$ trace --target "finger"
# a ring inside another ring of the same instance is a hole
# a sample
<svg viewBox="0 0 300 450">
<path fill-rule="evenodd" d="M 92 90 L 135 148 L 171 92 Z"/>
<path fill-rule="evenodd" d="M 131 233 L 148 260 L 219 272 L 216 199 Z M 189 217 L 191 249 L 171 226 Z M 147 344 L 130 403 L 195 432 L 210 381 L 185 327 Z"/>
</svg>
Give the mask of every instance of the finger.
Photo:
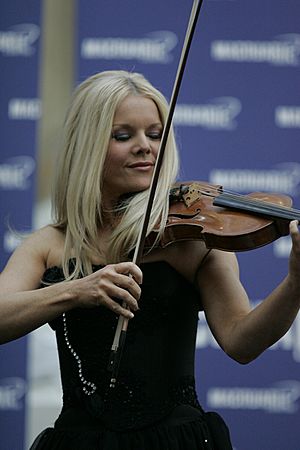
<svg viewBox="0 0 300 450">
<path fill-rule="evenodd" d="M 299 249 L 300 247 L 300 239 L 299 226 L 299 222 L 300 221 L 294 220 L 290 222 L 290 234 L 292 241 L 293 248 L 295 251 Z"/>
<path fill-rule="evenodd" d="M 299 228 L 298 230 L 299 225 L 299 221 L 298 220 L 295 220 L 291 221 L 289 226 L 290 230 L 290 233 L 292 237 L 299 234 Z"/>
<path fill-rule="evenodd" d="M 125 275 L 115 274 L 112 279 L 112 282 L 117 286 L 127 291 L 137 300 L 140 298 L 141 293 L 141 289 L 140 287 L 133 278 L 129 273 L 129 275 Z"/>
<path fill-rule="evenodd" d="M 143 276 L 141 269 L 135 264 L 132 262 L 122 262 L 124 263 L 119 263 L 114 266 L 117 273 L 126 275 L 131 274 L 131 275 L 135 280 L 138 284 L 142 284 Z"/>
<path fill-rule="evenodd" d="M 139 309 L 137 301 L 128 291 L 117 286 L 113 286 L 109 289 L 108 293 L 110 298 L 114 298 L 119 300 L 120 302 L 124 302 L 131 309 L 135 311 Z M 124 303 L 123 306 L 125 306 Z"/>
<path fill-rule="evenodd" d="M 113 312 L 118 315 L 120 315 L 126 318 L 127 319 L 132 319 L 134 316 L 134 314 L 128 309 L 116 302 L 109 298 L 106 298 L 104 302 L 106 307 L 110 309 Z"/>
</svg>

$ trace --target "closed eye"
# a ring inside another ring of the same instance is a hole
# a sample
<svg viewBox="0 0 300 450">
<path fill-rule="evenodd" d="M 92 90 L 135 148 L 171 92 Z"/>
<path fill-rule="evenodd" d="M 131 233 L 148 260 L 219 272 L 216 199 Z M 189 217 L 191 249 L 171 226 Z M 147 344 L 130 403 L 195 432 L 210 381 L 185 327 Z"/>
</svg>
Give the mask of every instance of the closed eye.
<svg viewBox="0 0 300 450">
<path fill-rule="evenodd" d="M 120 142 L 124 142 L 130 139 L 131 137 L 131 135 L 127 133 L 113 133 L 112 135 L 112 139 L 113 139 Z"/>
<path fill-rule="evenodd" d="M 148 136 L 150 139 L 155 140 L 160 140 L 162 135 L 162 133 L 160 132 L 155 133 L 153 132 L 154 133 L 149 133 Z"/>
</svg>

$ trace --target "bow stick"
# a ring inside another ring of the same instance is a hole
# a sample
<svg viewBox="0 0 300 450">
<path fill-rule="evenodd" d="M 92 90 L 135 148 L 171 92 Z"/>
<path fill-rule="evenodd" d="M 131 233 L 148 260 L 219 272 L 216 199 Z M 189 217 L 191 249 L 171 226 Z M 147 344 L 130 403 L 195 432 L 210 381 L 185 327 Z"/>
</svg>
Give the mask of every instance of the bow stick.
<svg viewBox="0 0 300 450">
<path fill-rule="evenodd" d="M 164 126 L 161 141 L 159 148 L 149 191 L 148 199 L 143 222 L 136 245 L 132 262 L 139 266 L 142 256 L 149 222 L 157 184 L 169 133 L 180 88 L 189 51 L 196 26 L 197 21 L 203 1 L 204 0 L 194 0 L 191 11 L 183 46 L 182 49 L 169 106 L 168 114 Z M 121 357 L 125 342 L 128 323 L 128 319 L 122 316 L 119 316 L 118 322 L 112 346 L 108 369 L 111 373 L 110 388 L 115 387 Z"/>
</svg>

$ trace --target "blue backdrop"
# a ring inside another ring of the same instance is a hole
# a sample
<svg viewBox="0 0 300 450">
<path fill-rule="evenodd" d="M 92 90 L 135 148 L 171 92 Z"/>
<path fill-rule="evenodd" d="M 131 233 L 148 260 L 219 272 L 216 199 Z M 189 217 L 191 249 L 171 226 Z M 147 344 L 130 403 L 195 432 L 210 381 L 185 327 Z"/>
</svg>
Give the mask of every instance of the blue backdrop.
<svg viewBox="0 0 300 450">
<path fill-rule="evenodd" d="M 35 138 L 36 121 L 40 113 L 40 105 L 37 99 L 39 43 L 40 33 L 40 0 L 31 0 L 26 2 L 26 6 L 19 0 L 2 0 L 0 18 L 0 101 L 1 132 L 0 155 L 0 271 L 17 244 L 19 233 L 30 232 L 32 224 L 32 207 L 34 196 L 35 153 Z M 0 450 L 22 450 L 24 439 L 25 411 L 25 402 L 27 386 L 26 366 L 27 348 L 27 339 L 23 338 L 0 347 Z"/>
<path fill-rule="evenodd" d="M 182 166 L 181 179 L 205 180 L 222 185 L 227 189 L 243 193 L 258 191 L 282 192 L 291 196 L 296 207 L 300 207 L 299 196 L 300 168 L 299 154 L 300 122 L 300 4 L 298 0 L 204 0 L 181 89 L 174 120 L 181 153 Z M 240 366 L 219 351 L 201 316 L 198 335 L 197 370 L 197 381 L 199 397 L 205 408 L 217 410 L 228 420 L 236 450 L 299 450 L 300 388 L 299 372 L 300 354 L 300 318 L 296 322 L 292 329 L 279 343 L 250 365 Z M 169 98 L 171 93 L 192 0 L 154 0 L 150 2 L 114 0 L 80 0 L 78 19 L 78 82 L 98 71 L 110 69 L 124 69 L 141 72 Z M 264 248 L 239 255 L 242 280 L 254 305 L 260 301 L 286 274 L 290 241 L 287 236 Z"/>
</svg>

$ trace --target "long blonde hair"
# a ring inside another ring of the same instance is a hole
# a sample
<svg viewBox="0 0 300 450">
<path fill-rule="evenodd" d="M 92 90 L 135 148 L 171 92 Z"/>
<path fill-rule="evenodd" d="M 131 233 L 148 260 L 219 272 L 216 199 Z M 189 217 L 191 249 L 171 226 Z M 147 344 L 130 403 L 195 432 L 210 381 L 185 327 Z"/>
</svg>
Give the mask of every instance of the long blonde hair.
<svg viewBox="0 0 300 450">
<path fill-rule="evenodd" d="M 107 71 L 93 75 L 76 88 L 66 119 L 65 126 L 65 143 L 58 162 L 53 200 L 54 224 L 65 232 L 65 245 L 62 264 L 66 278 L 75 278 L 82 274 L 88 274 L 92 272 L 91 254 L 97 254 L 104 258 L 106 263 L 114 263 L 124 261 L 135 246 L 143 218 L 148 194 L 148 190 L 133 195 L 122 207 L 122 217 L 112 233 L 107 255 L 102 255 L 99 246 L 99 226 L 103 225 L 102 196 L 102 186 L 101 179 L 110 139 L 114 116 L 119 104 L 129 95 L 139 95 L 154 100 L 164 125 L 168 110 L 168 105 L 163 95 L 156 89 L 140 74 L 121 71 Z M 172 129 L 169 135 L 149 224 L 148 233 L 160 222 L 160 234 L 162 233 L 168 213 L 168 195 L 169 189 L 176 179 L 178 170 L 178 154 Z M 75 270 L 70 275 L 68 260 L 73 257 L 75 261 Z"/>
</svg>

